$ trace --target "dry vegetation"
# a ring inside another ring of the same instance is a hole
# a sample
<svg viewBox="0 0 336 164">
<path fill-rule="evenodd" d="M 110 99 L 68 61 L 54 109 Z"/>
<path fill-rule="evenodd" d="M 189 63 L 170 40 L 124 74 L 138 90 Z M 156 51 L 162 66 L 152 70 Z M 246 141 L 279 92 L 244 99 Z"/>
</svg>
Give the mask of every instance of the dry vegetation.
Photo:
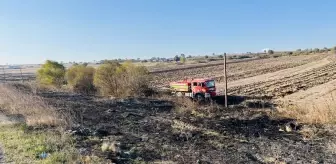
<svg viewBox="0 0 336 164">
<path fill-rule="evenodd" d="M 58 113 L 56 109 L 46 103 L 42 98 L 35 95 L 30 91 L 32 90 L 29 86 L 18 84 L 12 85 L 4 84 L 0 84 L 0 107 L 1 111 L 9 115 L 16 115 L 18 120 L 23 119 L 25 123 L 30 126 L 65 126 L 69 124 L 71 120 L 70 118 L 67 118 L 67 114 L 63 113 Z"/>
<path fill-rule="evenodd" d="M 312 101 L 312 99 L 307 99 L 301 100 L 295 103 L 291 103 L 287 101 L 285 101 L 281 105 L 282 108 L 279 109 L 279 113 L 282 117 L 293 118 L 294 118 L 300 122 L 309 124 L 318 125 L 332 125 L 336 123 L 336 110 L 335 94 L 336 94 L 333 90 L 332 92 L 319 97 L 315 97 Z"/>
<path fill-rule="evenodd" d="M 148 88 L 149 73 L 145 68 L 133 65 L 112 63 L 106 63 L 94 71 L 89 67 L 81 66 L 73 67 L 67 71 L 65 81 L 74 90 L 70 91 L 58 90 L 42 90 L 35 86 L 24 84 L 4 84 L 0 86 L 0 110 L 8 116 L 14 115 L 23 119 L 21 124 L 13 126 L 1 126 L 0 139 L 6 150 L 8 161 L 24 162 L 59 163 L 79 162 L 84 163 L 336 163 L 336 129 L 335 124 L 336 116 L 333 89 L 331 89 L 309 105 L 300 103 L 295 99 L 287 104 L 280 98 L 302 92 L 313 93 L 320 88 L 307 92 L 311 89 L 328 83 L 328 87 L 334 87 L 331 82 L 336 81 L 335 60 L 331 55 L 314 54 L 312 55 L 287 56 L 234 63 L 229 64 L 229 96 L 229 108 L 223 108 L 223 96 L 204 104 L 197 103 L 189 99 L 172 97 L 170 95 L 159 92 L 150 96 L 143 94 Z M 198 67 L 184 68 L 152 72 L 154 86 L 163 86 L 170 81 L 187 77 L 217 77 L 219 90 L 222 70 L 222 65 L 202 66 Z M 87 86 L 94 85 L 101 95 L 84 92 L 75 93 L 77 86 Z M 52 154 L 45 159 L 33 157 L 44 152 Z M 17 156 L 18 152 L 24 152 L 25 156 Z M 310 100 L 316 99 L 317 95 L 312 95 Z M 302 102 L 309 100 L 303 95 Z M 34 144 L 31 138 L 37 139 Z M 318 64 L 322 59 L 324 63 Z"/>
</svg>

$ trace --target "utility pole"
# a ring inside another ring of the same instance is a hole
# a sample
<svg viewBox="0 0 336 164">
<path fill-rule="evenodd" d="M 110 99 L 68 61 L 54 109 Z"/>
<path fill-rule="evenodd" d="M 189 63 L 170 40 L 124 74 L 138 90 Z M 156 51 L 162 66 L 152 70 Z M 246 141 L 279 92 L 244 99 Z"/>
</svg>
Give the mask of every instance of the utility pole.
<svg viewBox="0 0 336 164">
<path fill-rule="evenodd" d="M 225 97 L 225 107 L 227 108 L 228 107 L 227 92 L 227 77 L 226 62 L 226 53 L 224 53 L 224 77 L 225 89 L 224 93 Z"/>
<path fill-rule="evenodd" d="M 22 70 L 21 66 L 20 68 L 21 78 L 22 82 L 24 82 Z"/>
<path fill-rule="evenodd" d="M 5 83 L 6 81 L 6 76 L 5 67 L 3 65 L 2 69 L 3 67 L 3 71 L 4 77 L 3 78 Z"/>
</svg>

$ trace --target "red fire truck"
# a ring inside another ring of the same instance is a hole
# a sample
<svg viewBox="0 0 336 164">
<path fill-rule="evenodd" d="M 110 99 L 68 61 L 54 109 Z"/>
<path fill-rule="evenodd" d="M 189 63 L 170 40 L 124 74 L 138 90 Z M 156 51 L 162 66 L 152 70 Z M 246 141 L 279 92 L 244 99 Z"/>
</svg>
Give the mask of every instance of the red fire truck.
<svg viewBox="0 0 336 164">
<path fill-rule="evenodd" d="M 202 101 L 206 99 L 212 98 L 216 96 L 216 90 L 215 81 L 212 79 L 192 79 L 190 80 L 184 80 L 170 83 L 170 88 L 173 94 L 174 94 L 179 97 L 184 96 L 190 97 L 197 100 Z"/>
</svg>

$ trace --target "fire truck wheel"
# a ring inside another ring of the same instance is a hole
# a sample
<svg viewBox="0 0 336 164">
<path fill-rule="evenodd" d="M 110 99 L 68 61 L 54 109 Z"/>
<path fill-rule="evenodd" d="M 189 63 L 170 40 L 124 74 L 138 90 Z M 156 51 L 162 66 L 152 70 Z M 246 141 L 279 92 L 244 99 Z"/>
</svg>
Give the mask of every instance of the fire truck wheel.
<svg viewBox="0 0 336 164">
<path fill-rule="evenodd" d="M 195 96 L 197 101 L 202 102 L 206 99 L 205 98 L 204 95 L 200 94 L 196 94 Z"/>
<path fill-rule="evenodd" d="M 178 97 L 182 97 L 183 96 L 182 92 L 176 92 L 176 96 Z"/>
</svg>

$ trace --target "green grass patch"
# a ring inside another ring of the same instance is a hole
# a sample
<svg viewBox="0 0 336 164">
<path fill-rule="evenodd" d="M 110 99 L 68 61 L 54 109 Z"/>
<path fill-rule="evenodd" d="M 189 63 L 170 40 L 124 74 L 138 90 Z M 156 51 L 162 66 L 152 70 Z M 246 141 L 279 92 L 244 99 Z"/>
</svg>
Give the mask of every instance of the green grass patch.
<svg viewBox="0 0 336 164">
<path fill-rule="evenodd" d="M 33 130 L 25 125 L 0 125 L 0 143 L 4 150 L 5 158 L 6 162 L 21 163 L 41 163 L 45 164 L 64 163 L 72 163 L 81 159 L 74 146 L 74 140 L 68 135 L 56 130 Z M 40 155 L 44 153 L 48 154 L 47 158 L 42 159 Z"/>
</svg>

